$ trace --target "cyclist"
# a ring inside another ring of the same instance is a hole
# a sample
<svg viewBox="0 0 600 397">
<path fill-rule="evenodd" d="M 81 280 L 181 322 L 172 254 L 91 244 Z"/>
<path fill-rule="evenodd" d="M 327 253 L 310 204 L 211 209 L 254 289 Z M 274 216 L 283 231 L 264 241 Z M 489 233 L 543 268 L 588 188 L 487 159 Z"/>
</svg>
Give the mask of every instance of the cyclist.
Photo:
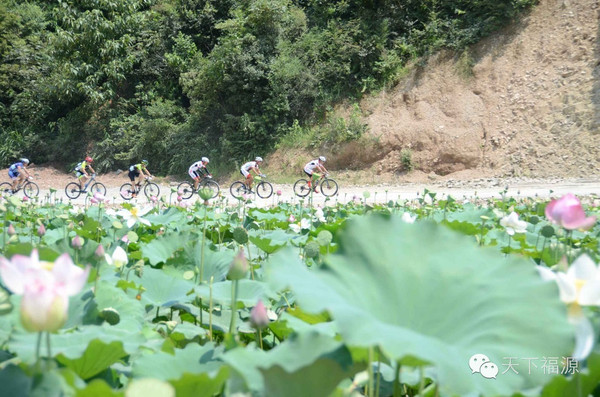
<svg viewBox="0 0 600 397">
<path fill-rule="evenodd" d="M 31 176 L 26 168 L 29 164 L 29 160 L 26 158 L 21 158 L 19 161 L 11 165 L 8 170 L 8 174 L 12 182 L 12 191 L 14 192 L 17 188 L 17 183 L 21 184 L 26 177 L 31 179 Z"/>
<path fill-rule="evenodd" d="M 313 180 L 313 176 L 319 177 L 319 179 L 323 178 L 328 172 L 324 165 L 326 161 L 326 157 L 320 156 L 318 159 L 312 160 L 304 166 L 304 171 L 309 177 L 308 185 L 311 189 Z M 321 172 L 322 174 L 315 173 L 315 170 Z M 313 191 L 318 192 L 316 186 Z"/>
<path fill-rule="evenodd" d="M 202 157 L 201 160 L 194 163 L 189 167 L 188 173 L 194 181 L 194 190 L 197 190 L 200 181 L 202 177 L 206 176 L 212 178 L 212 176 L 208 170 L 206 166 L 209 162 L 209 159 L 206 157 Z"/>
<path fill-rule="evenodd" d="M 87 178 L 89 178 L 89 174 L 87 171 L 88 168 L 94 175 L 96 173 L 91 164 L 93 160 L 90 156 L 86 156 L 83 162 L 78 163 L 75 169 L 76 176 L 79 180 L 80 188 L 81 192 L 85 192 L 84 187 Z"/>
<path fill-rule="evenodd" d="M 136 182 L 136 187 L 135 191 L 132 195 L 132 197 L 136 197 L 138 191 L 141 186 L 142 177 L 145 180 L 152 177 L 151 173 L 147 170 L 148 160 L 143 159 L 141 163 L 130 165 L 128 175 L 132 183 L 134 183 L 136 177 L 139 177 L 137 184 Z"/>
<path fill-rule="evenodd" d="M 251 173 L 252 171 L 258 176 L 264 176 L 259 169 L 259 165 L 262 164 L 263 160 L 261 157 L 257 156 L 254 161 L 247 162 L 242 166 L 240 170 L 241 174 L 245 177 L 244 183 L 250 192 L 253 181 L 253 177 Z"/>
</svg>

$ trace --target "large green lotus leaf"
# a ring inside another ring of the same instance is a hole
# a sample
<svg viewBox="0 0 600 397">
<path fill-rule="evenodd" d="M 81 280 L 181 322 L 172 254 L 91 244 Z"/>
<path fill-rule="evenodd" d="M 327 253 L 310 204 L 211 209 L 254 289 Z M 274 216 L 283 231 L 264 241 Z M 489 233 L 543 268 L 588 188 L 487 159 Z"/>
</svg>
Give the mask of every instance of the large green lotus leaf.
<svg viewBox="0 0 600 397">
<path fill-rule="evenodd" d="M 261 231 L 251 230 L 249 233 L 249 240 L 259 248 L 267 254 L 271 254 L 275 252 L 287 244 L 289 240 L 291 240 L 292 236 L 284 231 L 280 229 L 275 230 L 264 233 Z"/>
<path fill-rule="evenodd" d="M 140 345 L 145 344 L 146 338 L 136 329 L 130 330 L 114 327 L 104 323 L 102 326 L 83 326 L 75 331 L 50 335 L 51 341 L 51 350 L 54 357 L 61 354 L 70 359 L 75 359 L 81 357 L 87 349 L 90 342 L 96 339 L 105 343 L 117 341 L 122 342 L 124 350 L 129 354 L 136 352 Z M 35 361 L 35 348 L 37 340 L 37 333 L 29 333 L 18 331 L 14 331 L 8 343 L 8 350 L 16 354 L 25 362 L 31 363 Z"/>
<path fill-rule="evenodd" d="M 218 282 L 224 280 L 228 272 L 230 264 L 237 253 L 231 250 L 214 251 L 206 244 L 204 249 L 203 272 L 202 278 L 205 283 L 208 283 L 212 277 L 214 282 Z M 196 269 L 200 270 L 202 262 L 202 250 L 201 241 L 198 244 L 185 246 L 183 254 L 183 258 L 186 265 L 181 267 L 187 267 L 189 270 Z"/>
<path fill-rule="evenodd" d="M 28 397 L 30 394 L 30 390 L 33 379 L 24 372 L 20 367 L 10 364 L 0 370 L 0 385 L 2 385 L 0 389 L 0 395 L 14 397 Z"/>
<path fill-rule="evenodd" d="M 151 265 L 155 266 L 156 264 L 167 262 L 167 260 L 173 257 L 176 251 L 182 248 L 183 244 L 189 240 L 189 234 L 173 233 L 168 233 L 159 237 L 158 237 L 146 244 L 141 244 L 141 249 L 143 257 L 147 257 Z"/>
<path fill-rule="evenodd" d="M 168 307 L 178 303 L 184 303 L 191 300 L 187 293 L 194 289 L 194 284 L 190 281 L 174 277 L 165 273 L 161 269 L 145 268 L 141 279 L 136 279 L 135 283 L 141 283 L 146 290 L 142 294 L 142 303 L 146 305 L 149 304 L 156 307 Z"/>
<path fill-rule="evenodd" d="M 129 331 L 141 330 L 143 326 L 145 313 L 144 308 L 141 302 L 127 295 L 122 289 L 103 281 L 98 283 L 97 293 L 95 297 L 96 309 L 100 312 L 105 309 L 113 309 L 117 311 L 119 315 L 119 322 L 112 327 L 123 328 Z"/>
<path fill-rule="evenodd" d="M 179 379 L 170 381 L 170 383 L 174 386 L 177 396 L 211 397 L 219 394 L 224 384 L 229 377 L 229 368 L 225 366 L 221 366 L 218 370 L 212 377 L 209 373 L 192 374 L 186 373 Z"/>
<path fill-rule="evenodd" d="M 159 214 L 152 214 L 143 217 L 148 220 L 153 224 L 160 225 L 174 224 L 178 226 L 184 224 L 187 216 L 186 212 L 182 212 L 175 207 L 171 207 Z"/>
<path fill-rule="evenodd" d="M 120 341 L 115 341 L 107 343 L 97 340 L 92 340 L 82 356 L 76 359 L 69 359 L 61 354 L 56 358 L 60 363 L 71 369 L 80 377 L 85 380 L 90 378 L 98 374 L 106 369 L 111 365 L 127 355 Z"/>
<path fill-rule="evenodd" d="M 170 354 L 162 351 L 154 353 L 145 352 L 143 355 L 135 360 L 132 367 L 133 376 L 139 378 L 151 377 L 166 381 L 179 379 L 185 374 L 197 374 L 208 373 L 212 375 L 218 372 L 223 363 L 218 360 L 219 352 L 211 343 L 201 346 L 195 343 L 190 343 L 183 349 L 176 349 L 174 354 Z"/>
<path fill-rule="evenodd" d="M 388 357 L 408 363 L 428 362 L 436 369 L 441 393 L 446 394 L 507 394 L 546 383 L 551 378 L 541 372 L 499 374 L 496 380 L 486 379 L 478 373 L 472 374 L 468 364 L 472 354 L 484 354 L 502 370 L 505 357 L 567 357 L 573 348 L 574 333 L 567 321 L 565 306 L 559 301 L 556 284 L 543 282 L 530 262 L 518 257 L 505 257 L 493 251 L 477 247 L 470 239 L 432 223 L 405 224 L 397 217 L 372 216 L 353 220 L 340 235 L 340 252 L 326 259 L 327 266 L 311 271 L 280 254 L 272 258 L 267 274 L 273 286 L 280 288 L 291 287 L 301 307 L 306 311 L 319 312 L 327 309 L 338 324 L 343 339 L 351 346 L 379 346 Z"/>
<path fill-rule="evenodd" d="M 248 388 L 259 395 L 268 396 L 294 395 L 299 396 L 327 396 L 341 380 L 350 376 L 357 372 L 360 368 L 353 364 L 351 354 L 343 343 L 332 337 L 313 332 L 294 334 L 282 344 L 267 352 L 257 349 L 252 345 L 245 348 L 238 348 L 230 351 L 223 355 L 222 359 L 238 372 Z"/>
<path fill-rule="evenodd" d="M 121 397 L 125 394 L 121 391 L 116 391 L 111 388 L 104 380 L 100 379 L 94 379 L 83 389 L 77 391 L 76 397 Z"/>
<path fill-rule="evenodd" d="M 247 307 L 254 307 L 259 300 L 263 300 L 272 295 L 268 286 L 264 283 L 257 281 L 247 279 L 243 279 L 238 281 L 237 301 Z M 215 303 L 229 307 L 232 299 L 231 293 L 232 285 L 232 281 L 228 280 L 212 284 L 212 298 Z M 209 302 L 210 294 L 209 286 L 204 284 L 196 287 L 197 294 L 202 298 L 204 302 Z"/>
</svg>

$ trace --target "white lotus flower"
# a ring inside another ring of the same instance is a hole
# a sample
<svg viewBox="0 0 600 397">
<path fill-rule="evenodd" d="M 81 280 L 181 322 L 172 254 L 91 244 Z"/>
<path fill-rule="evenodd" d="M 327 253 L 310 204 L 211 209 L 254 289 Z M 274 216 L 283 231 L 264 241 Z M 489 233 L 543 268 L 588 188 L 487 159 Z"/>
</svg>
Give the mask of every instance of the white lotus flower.
<svg viewBox="0 0 600 397">
<path fill-rule="evenodd" d="M 122 248 L 118 246 L 110 257 L 108 254 L 105 254 L 105 259 L 108 264 L 114 266 L 118 269 L 119 269 L 128 263 L 128 259 L 126 251 Z"/>
<path fill-rule="evenodd" d="M 507 216 L 503 217 L 500 221 L 500 225 L 504 227 L 507 233 L 511 236 L 517 233 L 526 233 L 527 222 L 519 220 L 519 217 L 517 213 L 513 211 Z"/>
<path fill-rule="evenodd" d="M 296 233 L 300 233 L 302 229 L 310 229 L 310 222 L 307 218 L 302 218 L 300 222 L 296 223 L 292 223 L 288 226 Z"/>
<path fill-rule="evenodd" d="M 151 223 L 147 220 L 142 218 L 142 216 L 149 212 L 153 208 L 140 209 L 136 207 L 132 207 L 131 209 L 123 209 L 117 212 L 117 214 L 123 217 L 126 222 L 128 228 L 131 228 L 134 224 L 138 222 L 151 227 Z"/>
<path fill-rule="evenodd" d="M 556 273 L 544 266 L 538 266 L 537 269 L 544 280 L 552 280 L 557 282 L 561 300 L 568 305 L 568 314 L 569 322 L 575 327 L 576 337 L 576 344 L 573 357 L 578 360 L 583 360 L 589 355 L 593 347 L 595 338 L 593 328 L 589 320 L 582 311 L 582 306 L 600 306 L 600 269 L 587 254 L 583 254 L 576 259 L 569 268 L 566 273 L 562 272 Z"/>
<path fill-rule="evenodd" d="M 323 210 L 321 208 L 317 208 L 317 209 L 314 214 L 315 218 L 319 221 L 323 223 L 327 222 L 326 221 Z"/>
<path fill-rule="evenodd" d="M 411 214 L 407 212 L 404 212 L 401 218 L 402 221 L 406 223 L 410 224 L 414 223 L 417 217 L 417 215 L 416 214 L 411 216 Z"/>
</svg>

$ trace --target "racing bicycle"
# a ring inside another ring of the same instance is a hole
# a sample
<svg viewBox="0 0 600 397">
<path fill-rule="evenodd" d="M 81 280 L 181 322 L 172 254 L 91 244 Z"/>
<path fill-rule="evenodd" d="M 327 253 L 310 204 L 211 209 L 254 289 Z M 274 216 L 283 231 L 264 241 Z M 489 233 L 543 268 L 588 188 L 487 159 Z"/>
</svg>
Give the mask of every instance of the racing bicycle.
<svg viewBox="0 0 600 397">
<path fill-rule="evenodd" d="M 16 194 L 19 190 L 23 189 L 24 194 L 29 198 L 34 198 L 38 196 L 39 192 L 39 186 L 34 182 L 30 179 L 31 177 L 19 182 L 15 190 L 12 190 L 12 184 L 8 182 L 4 182 L 0 184 L 0 192 L 3 194 Z"/>
<path fill-rule="evenodd" d="M 143 190 L 145 195 L 149 200 L 152 196 L 157 197 L 160 195 L 160 190 L 159 186 L 155 182 L 151 182 L 151 178 L 145 178 L 141 186 L 140 184 L 124 183 L 120 188 L 120 194 L 123 199 L 128 200 L 133 198 Z"/>
<path fill-rule="evenodd" d="M 178 194 L 180 194 L 183 199 L 187 199 L 191 198 L 195 191 L 197 193 L 202 189 L 209 188 L 212 192 L 211 198 L 215 198 L 219 193 L 220 188 L 218 183 L 211 178 L 206 176 L 200 180 L 197 190 L 194 190 L 193 185 L 188 182 L 183 182 L 178 185 L 177 190 Z"/>
<path fill-rule="evenodd" d="M 336 181 L 327 177 L 327 174 L 322 178 L 320 178 L 315 181 L 312 187 L 313 188 L 309 187 L 309 179 L 303 178 L 295 182 L 293 189 L 295 194 L 300 197 L 306 197 L 311 191 L 315 191 L 319 187 L 320 192 L 325 196 L 331 196 L 335 195 L 338 191 L 338 185 Z"/>
<path fill-rule="evenodd" d="M 269 198 L 273 193 L 273 188 L 272 184 L 265 180 L 262 179 L 266 177 L 265 175 L 255 177 L 255 180 L 258 182 L 255 186 L 255 191 L 258 196 L 262 198 Z M 230 192 L 232 196 L 238 199 L 242 197 L 245 194 L 251 194 L 255 192 L 247 188 L 246 184 L 241 181 L 234 181 L 230 187 Z"/>
<path fill-rule="evenodd" d="M 96 174 L 92 174 L 88 181 L 85 184 L 82 190 L 78 182 L 72 182 L 68 183 L 65 189 L 65 193 L 68 198 L 72 199 L 76 199 L 82 194 L 87 192 L 87 188 L 91 185 L 90 192 L 91 190 L 92 194 L 99 193 L 106 196 L 106 189 L 105 185 L 99 182 L 95 182 Z"/>
</svg>

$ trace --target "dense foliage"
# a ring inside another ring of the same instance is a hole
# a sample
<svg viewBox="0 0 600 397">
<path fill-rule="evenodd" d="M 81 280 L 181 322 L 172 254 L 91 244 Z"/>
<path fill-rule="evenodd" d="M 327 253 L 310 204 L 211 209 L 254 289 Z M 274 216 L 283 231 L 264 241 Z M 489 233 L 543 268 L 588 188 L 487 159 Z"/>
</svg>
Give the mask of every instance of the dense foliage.
<svg viewBox="0 0 600 397">
<path fill-rule="evenodd" d="M 600 382 L 600 349 L 597 343 L 600 274 L 598 208 L 589 198 L 584 205 L 572 194 L 553 201 L 525 198 L 460 201 L 425 190 L 415 201 L 356 197 L 344 204 L 338 195 L 317 208 L 312 199 L 288 202 L 268 201 L 270 208 L 257 208 L 251 198 L 227 203 L 226 197 L 191 203 L 165 197 L 156 202 L 141 200 L 120 204 L 96 194 L 85 208 L 65 204 L 52 191 L 39 201 L 0 197 L 0 216 L 5 226 L 0 236 L 0 378 L 3 395 L 128 396 L 397 396 L 559 396 L 592 395 Z M 493 367 L 483 369 L 471 360 L 483 354 Z M 64 312 L 49 303 L 63 299 Z"/>
<path fill-rule="evenodd" d="M 255 154 L 264 154 L 286 133 L 321 121 L 329 104 L 392 83 L 407 61 L 443 48 L 460 49 L 505 23 L 537 0 L 409 0 L 405 1 L 377 0 L 81 0 L 31 1 L 1 0 L 0 7 L 0 158 L 4 167 L 17 156 L 26 155 L 38 163 L 48 161 L 75 162 L 86 152 L 98 158 L 99 169 L 122 167 L 143 157 L 152 159 L 153 172 L 179 172 L 200 155 L 210 156 L 226 168 Z"/>
</svg>

